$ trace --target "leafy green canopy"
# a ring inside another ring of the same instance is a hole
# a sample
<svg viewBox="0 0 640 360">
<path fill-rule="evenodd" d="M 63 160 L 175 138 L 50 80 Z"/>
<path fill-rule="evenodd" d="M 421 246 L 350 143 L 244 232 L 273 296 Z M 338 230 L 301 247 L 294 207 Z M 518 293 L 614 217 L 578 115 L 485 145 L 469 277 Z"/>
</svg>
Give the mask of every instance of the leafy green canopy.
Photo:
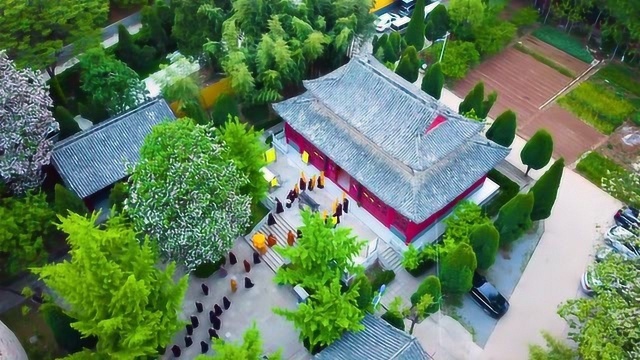
<svg viewBox="0 0 640 360">
<path fill-rule="evenodd" d="M 332 224 L 326 224 L 319 214 L 315 214 L 308 211 L 301 212 L 303 225 L 299 228 L 303 236 L 298 239 L 296 247 L 276 247 L 279 253 L 290 261 L 290 266 L 278 268 L 275 278 L 275 282 L 296 285 L 300 284 L 307 289 L 316 290 L 324 287 L 335 279 L 340 279 L 345 271 L 351 274 L 361 272 L 361 267 L 353 263 L 353 259 L 357 256 L 366 244 L 351 235 L 351 229 L 343 227 L 333 228 Z"/>
<path fill-rule="evenodd" d="M 147 238 L 141 244 L 135 231 L 127 227 L 121 216 L 111 217 L 103 228 L 95 227 L 97 213 L 88 218 L 72 213 L 67 217 L 60 217 L 59 229 L 68 234 L 70 260 L 33 269 L 46 285 L 62 298 L 67 307 L 66 314 L 78 320 L 71 325 L 85 336 L 94 336 L 99 338 L 94 355 L 89 349 L 77 354 L 72 358 L 84 359 L 89 358 L 132 359 L 138 357 L 156 355 L 158 348 L 167 346 L 174 334 L 183 327 L 178 317 L 187 286 L 187 278 L 174 282 L 175 263 L 168 263 L 164 271 L 157 268 L 157 258 Z"/>
<path fill-rule="evenodd" d="M 266 360 L 281 360 L 281 350 L 263 358 L 263 346 L 259 331 L 255 323 L 243 334 L 243 342 L 238 344 L 230 342 L 226 342 L 220 339 L 214 339 L 212 346 L 212 350 L 216 354 L 212 356 L 202 355 L 198 355 L 195 360 Z"/>
<path fill-rule="evenodd" d="M 468 243 L 460 243 L 448 254 L 444 257 L 441 263 L 440 278 L 443 292 L 456 295 L 464 294 L 470 290 L 472 285 L 473 274 L 477 266 L 476 258 L 472 248 Z"/>
<path fill-rule="evenodd" d="M 527 166 L 526 176 L 531 169 L 538 170 L 544 168 L 550 161 L 553 151 L 553 139 L 550 133 L 543 129 L 540 129 L 529 139 L 521 151 L 520 156 L 522 162 Z"/>
<path fill-rule="evenodd" d="M 244 195 L 241 190 L 248 184 L 247 178 L 230 159 L 226 158 L 227 151 L 223 142 L 216 138 L 214 127 L 197 125 L 187 117 L 176 121 L 162 123 L 154 127 L 143 143 L 140 152 L 140 160 L 133 170 L 130 180 L 129 196 L 125 202 L 125 210 L 132 220 L 136 230 L 149 235 L 157 244 L 162 256 L 175 261 L 191 270 L 204 263 L 217 261 L 232 248 L 234 242 L 250 225 L 250 196 Z"/>
<path fill-rule="evenodd" d="M 477 267 L 482 270 L 486 270 L 490 268 L 495 261 L 499 246 L 500 234 L 492 223 L 484 223 L 486 224 L 478 225 L 473 228 L 469 238 L 469 242 L 473 249 L 477 259 Z"/>
<path fill-rule="evenodd" d="M 516 115 L 512 110 L 507 110 L 499 115 L 492 124 L 485 134 L 487 138 L 503 146 L 508 147 L 510 146 L 515 138 L 517 128 Z"/>
</svg>

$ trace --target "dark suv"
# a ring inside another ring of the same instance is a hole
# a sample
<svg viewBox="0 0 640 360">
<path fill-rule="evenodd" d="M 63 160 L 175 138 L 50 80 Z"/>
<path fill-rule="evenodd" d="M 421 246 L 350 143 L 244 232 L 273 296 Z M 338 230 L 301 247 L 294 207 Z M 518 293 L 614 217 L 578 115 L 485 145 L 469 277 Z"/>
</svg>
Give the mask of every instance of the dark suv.
<svg viewBox="0 0 640 360">
<path fill-rule="evenodd" d="M 626 229 L 632 231 L 637 231 L 640 227 L 639 210 L 631 206 L 627 206 L 617 211 L 617 212 L 614 216 L 614 220 L 617 225 L 621 226 Z"/>
</svg>

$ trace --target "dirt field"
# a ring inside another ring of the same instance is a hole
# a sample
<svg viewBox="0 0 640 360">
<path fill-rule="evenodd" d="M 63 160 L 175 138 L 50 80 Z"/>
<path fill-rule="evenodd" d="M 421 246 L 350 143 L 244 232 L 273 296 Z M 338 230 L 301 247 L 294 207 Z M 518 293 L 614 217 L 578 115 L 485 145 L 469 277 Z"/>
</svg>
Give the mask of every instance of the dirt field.
<svg viewBox="0 0 640 360">
<path fill-rule="evenodd" d="M 539 107 L 573 80 L 561 74 L 554 69 L 541 63 L 532 57 L 513 48 L 509 48 L 498 55 L 484 62 L 474 69 L 462 80 L 455 84 L 452 91 L 457 95 L 464 98 L 477 82 L 481 81 L 485 82 L 485 93 L 495 90 L 498 94 L 498 98 L 490 113 L 490 117 L 494 118 L 507 109 L 511 109 L 517 113 L 519 124 L 525 124 L 539 112 Z"/>
<path fill-rule="evenodd" d="M 550 132 L 554 139 L 554 157 L 564 157 L 567 165 L 574 163 L 582 153 L 594 148 L 605 141 L 607 137 L 583 122 L 567 111 L 556 104 L 552 104 L 541 111 L 532 119 L 518 128 L 518 134 L 526 139 L 530 138 L 538 129 L 543 128 Z"/>
</svg>

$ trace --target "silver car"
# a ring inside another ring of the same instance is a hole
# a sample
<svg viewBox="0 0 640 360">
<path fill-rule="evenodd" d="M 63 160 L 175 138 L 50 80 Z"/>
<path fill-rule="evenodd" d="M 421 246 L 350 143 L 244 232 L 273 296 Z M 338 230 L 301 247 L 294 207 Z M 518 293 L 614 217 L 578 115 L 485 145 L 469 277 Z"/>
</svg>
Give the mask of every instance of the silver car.
<svg viewBox="0 0 640 360">
<path fill-rule="evenodd" d="M 605 235 L 604 242 L 616 252 L 623 256 L 626 260 L 640 258 L 640 249 L 638 249 L 638 245 L 640 242 L 637 236 L 621 226 L 614 226 L 609 229 Z"/>
</svg>

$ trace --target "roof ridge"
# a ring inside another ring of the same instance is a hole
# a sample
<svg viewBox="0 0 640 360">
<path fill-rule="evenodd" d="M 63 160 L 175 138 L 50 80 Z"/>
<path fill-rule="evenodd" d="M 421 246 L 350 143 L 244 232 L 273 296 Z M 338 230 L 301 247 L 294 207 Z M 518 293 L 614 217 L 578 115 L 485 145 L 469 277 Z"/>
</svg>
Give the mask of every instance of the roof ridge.
<svg viewBox="0 0 640 360">
<path fill-rule="evenodd" d="M 107 119 L 88 129 L 75 134 L 70 137 L 60 141 L 54 144 L 54 148 L 59 149 L 74 143 L 79 140 L 86 137 L 123 119 L 133 114 L 143 110 L 159 102 L 163 102 L 166 106 L 170 108 L 164 98 L 160 96 L 158 96 L 126 112 L 119 114 Z"/>
</svg>

